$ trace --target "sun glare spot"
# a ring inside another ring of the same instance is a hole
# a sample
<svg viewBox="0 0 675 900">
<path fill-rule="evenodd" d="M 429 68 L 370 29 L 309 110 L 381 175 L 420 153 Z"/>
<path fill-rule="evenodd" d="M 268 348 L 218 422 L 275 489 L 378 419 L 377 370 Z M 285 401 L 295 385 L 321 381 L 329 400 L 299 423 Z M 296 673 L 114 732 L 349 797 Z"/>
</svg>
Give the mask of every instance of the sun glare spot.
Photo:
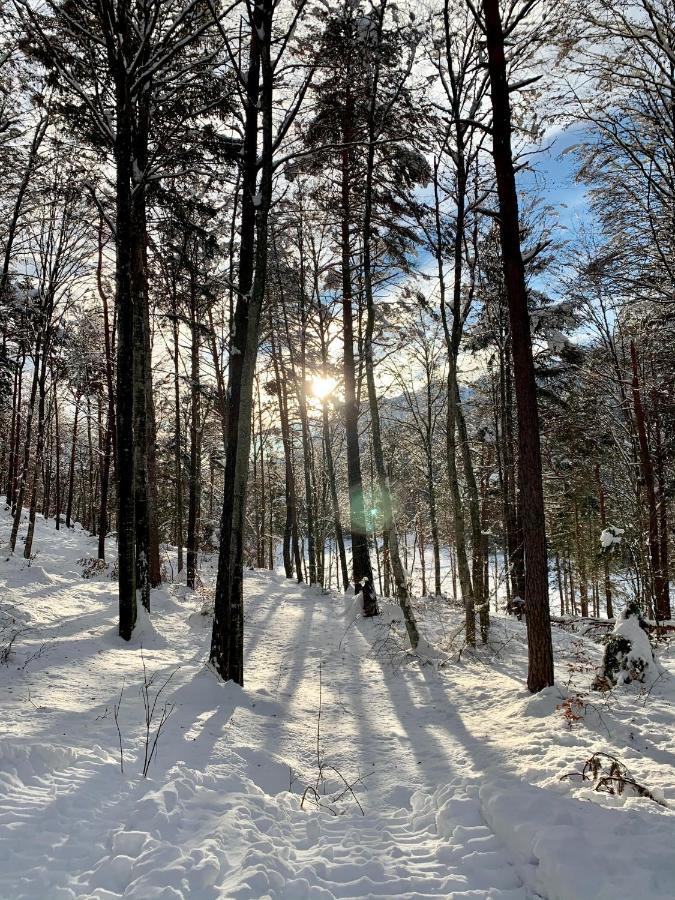
<svg viewBox="0 0 675 900">
<path fill-rule="evenodd" d="M 337 383 L 335 379 L 329 377 L 315 376 L 311 381 L 311 393 L 317 398 L 321 400 L 325 399 L 334 389 Z"/>
</svg>

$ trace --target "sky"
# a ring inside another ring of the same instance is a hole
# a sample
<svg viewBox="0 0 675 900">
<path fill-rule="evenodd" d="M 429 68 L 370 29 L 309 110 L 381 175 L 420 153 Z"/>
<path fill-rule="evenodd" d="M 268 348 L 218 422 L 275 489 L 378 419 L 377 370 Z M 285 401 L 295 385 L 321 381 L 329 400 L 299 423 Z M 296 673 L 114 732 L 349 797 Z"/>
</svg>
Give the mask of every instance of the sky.
<svg viewBox="0 0 675 900">
<path fill-rule="evenodd" d="M 578 127 L 567 130 L 554 130 L 541 151 L 531 157 L 531 169 L 524 169 L 517 176 L 519 190 L 535 191 L 544 202 L 557 212 L 561 224 L 572 231 L 581 224 L 587 223 L 590 219 L 586 194 L 584 186 L 576 183 L 574 179 L 575 162 L 573 154 L 566 152 L 583 138 L 584 130 Z"/>
</svg>

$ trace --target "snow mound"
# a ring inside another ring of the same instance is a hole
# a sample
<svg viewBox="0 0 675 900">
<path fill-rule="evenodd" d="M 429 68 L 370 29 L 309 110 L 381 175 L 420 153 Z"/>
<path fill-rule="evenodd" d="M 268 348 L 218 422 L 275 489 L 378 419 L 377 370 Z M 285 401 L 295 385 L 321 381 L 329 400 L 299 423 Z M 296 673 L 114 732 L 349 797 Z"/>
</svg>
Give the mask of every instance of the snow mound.
<svg viewBox="0 0 675 900">
<path fill-rule="evenodd" d="M 675 819 L 666 815 L 644 815 L 636 810 L 607 809 L 597 804 L 570 799 L 516 780 L 498 779 L 486 781 L 479 790 L 482 811 L 486 821 L 516 859 L 521 876 L 529 888 L 549 900 L 616 900 L 620 898 L 647 898 L 651 900 L 672 900 L 675 881 Z"/>
<path fill-rule="evenodd" d="M 662 671 L 656 662 L 648 634 L 638 606 L 635 602 L 630 602 L 625 607 L 607 641 L 602 668 L 599 670 L 595 685 L 598 689 L 605 689 L 615 683 L 621 685 L 636 681 L 640 682 L 651 681 Z"/>
</svg>

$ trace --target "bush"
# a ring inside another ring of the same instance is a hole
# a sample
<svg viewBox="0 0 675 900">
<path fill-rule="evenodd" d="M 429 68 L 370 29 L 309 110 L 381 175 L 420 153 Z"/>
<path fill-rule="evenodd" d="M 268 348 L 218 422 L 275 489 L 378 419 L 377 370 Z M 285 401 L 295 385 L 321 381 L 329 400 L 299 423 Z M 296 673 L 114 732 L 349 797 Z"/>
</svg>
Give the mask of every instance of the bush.
<svg viewBox="0 0 675 900">
<path fill-rule="evenodd" d="M 655 660 L 646 624 L 636 601 L 629 601 L 619 617 L 613 631 L 608 637 L 605 648 L 602 666 L 599 670 L 593 686 L 599 690 L 606 690 L 618 684 L 625 684 L 635 681 L 644 682 L 646 677 L 655 667 Z"/>
</svg>

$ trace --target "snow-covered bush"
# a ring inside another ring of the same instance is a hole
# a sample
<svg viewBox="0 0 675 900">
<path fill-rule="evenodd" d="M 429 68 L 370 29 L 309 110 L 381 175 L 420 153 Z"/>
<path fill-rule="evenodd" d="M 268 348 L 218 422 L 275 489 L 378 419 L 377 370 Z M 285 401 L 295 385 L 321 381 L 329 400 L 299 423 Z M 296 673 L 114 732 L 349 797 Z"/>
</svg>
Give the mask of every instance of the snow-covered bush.
<svg viewBox="0 0 675 900">
<path fill-rule="evenodd" d="M 601 546 L 603 551 L 607 552 L 621 544 L 625 529 L 616 526 L 610 525 L 602 531 L 600 537 Z"/>
<path fill-rule="evenodd" d="M 603 661 L 594 684 L 595 689 L 606 690 L 617 684 L 625 684 L 635 681 L 643 682 L 656 666 L 655 660 L 646 624 L 636 601 L 629 601 L 618 618 L 615 626 L 606 643 Z"/>
</svg>

